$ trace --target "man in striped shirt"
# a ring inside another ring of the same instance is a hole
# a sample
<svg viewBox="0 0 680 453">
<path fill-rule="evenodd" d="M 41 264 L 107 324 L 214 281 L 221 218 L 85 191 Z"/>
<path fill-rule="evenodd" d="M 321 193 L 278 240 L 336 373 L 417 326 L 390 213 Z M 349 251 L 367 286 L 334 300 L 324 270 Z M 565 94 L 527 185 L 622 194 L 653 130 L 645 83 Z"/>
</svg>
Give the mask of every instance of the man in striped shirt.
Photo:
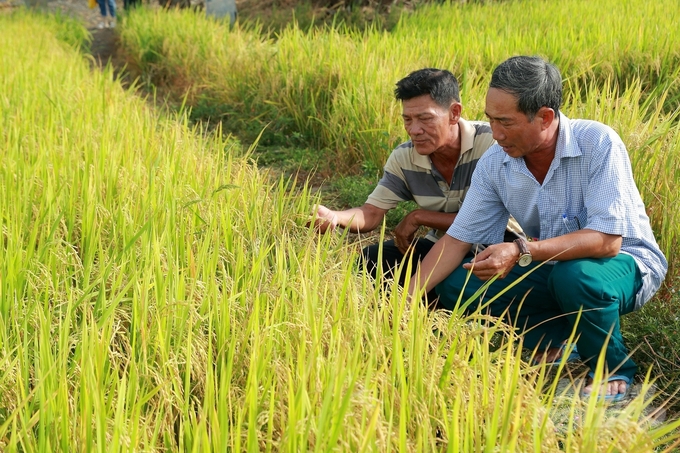
<svg viewBox="0 0 680 453">
<path fill-rule="evenodd" d="M 406 215 L 393 232 L 393 239 L 382 244 L 382 260 L 379 256 L 380 245 L 367 246 L 362 252 L 368 270 L 375 278 L 380 271 L 389 276 L 395 273 L 394 268 L 406 257 L 412 260 L 412 270 L 450 226 L 464 199 L 475 167 L 482 154 L 494 143 L 488 123 L 484 122 L 467 121 L 462 118 L 458 82 L 453 74 L 445 70 L 426 68 L 411 73 L 396 84 L 395 97 L 402 102 L 402 119 L 410 139 L 393 150 L 384 167 L 384 175 L 363 206 L 336 212 L 323 206 L 318 206 L 316 226 L 322 231 L 337 227 L 348 228 L 354 232 L 369 232 L 379 226 L 387 212 L 401 201 L 412 200 L 418 204 L 418 208 Z M 424 238 L 415 238 L 415 234 L 421 226 L 432 228 Z M 404 281 L 406 267 L 399 280 Z"/>
<path fill-rule="evenodd" d="M 578 352 L 592 370 L 582 391 L 585 397 L 592 393 L 598 355 L 604 351 L 605 377 L 600 396 L 610 400 L 622 400 L 637 369 L 629 355 L 620 330 L 619 316 L 640 308 L 659 289 L 667 270 L 667 263 L 655 240 L 643 202 L 634 181 L 628 153 L 619 136 L 609 126 L 593 121 L 568 119 L 559 109 L 562 99 L 562 80 L 557 68 L 537 57 L 512 57 L 494 70 L 486 99 L 486 112 L 496 143 L 479 161 L 465 203 L 448 231 L 424 259 L 414 287 L 429 290 L 435 287 L 443 307 L 454 308 L 462 291 L 464 301 L 493 276 L 500 276 L 486 291 L 487 299 L 506 289 L 509 283 L 519 282 L 486 307 L 493 316 L 505 318 L 523 332 L 523 345 L 534 349 L 548 361 L 559 359 L 564 342 L 574 333 Z M 502 243 L 504 227 L 509 215 L 514 217 L 531 240 Z M 473 259 L 464 258 L 475 242 L 492 244 Z M 480 301 L 474 300 L 469 308 L 474 309 Z M 474 274 L 465 284 L 469 270 Z"/>
</svg>

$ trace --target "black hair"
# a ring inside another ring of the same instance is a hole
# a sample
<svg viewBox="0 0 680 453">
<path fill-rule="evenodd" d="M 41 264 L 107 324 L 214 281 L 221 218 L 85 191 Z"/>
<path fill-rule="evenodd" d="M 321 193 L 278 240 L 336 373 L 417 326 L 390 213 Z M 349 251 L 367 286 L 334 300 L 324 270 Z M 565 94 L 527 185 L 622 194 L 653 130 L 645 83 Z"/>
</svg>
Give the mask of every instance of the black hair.
<svg viewBox="0 0 680 453">
<path fill-rule="evenodd" d="M 555 66 L 536 56 L 514 56 L 501 63 L 493 72 L 489 87 L 499 89 L 516 96 L 518 100 L 518 110 L 526 115 L 531 122 L 540 108 L 545 106 L 554 110 L 557 116 L 562 100 L 562 82 L 560 72 Z"/>
<path fill-rule="evenodd" d="M 450 71 L 432 68 L 425 68 L 410 73 L 409 75 L 396 83 L 395 98 L 400 101 L 403 101 L 427 94 L 440 106 L 446 108 L 450 107 L 453 102 L 460 102 L 459 86 L 456 78 Z"/>
</svg>

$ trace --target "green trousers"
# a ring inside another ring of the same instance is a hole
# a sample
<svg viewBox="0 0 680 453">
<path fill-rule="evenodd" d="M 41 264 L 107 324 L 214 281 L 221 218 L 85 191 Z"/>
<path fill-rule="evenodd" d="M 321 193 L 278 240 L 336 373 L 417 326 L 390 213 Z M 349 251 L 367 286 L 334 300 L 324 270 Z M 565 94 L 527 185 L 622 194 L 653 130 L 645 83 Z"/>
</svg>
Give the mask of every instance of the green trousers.
<svg viewBox="0 0 680 453">
<path fill-rule="evenodd" d="M 496 317 L 500 317 L 523 333 L 525 347 L 543 349 L 547 347 L 556 347 L 570 336 L 581 310 L 580 319 L 576 325 L 577 349 L 583 360 L 594 370 L 599 355 L 605 343 L 607 343 L 605 360 L 609 371 L 632 379 L 638 367 L 629 357 L 620 330 L 620 316 L 634 310 L 635 297 L 642 284 L 640 272 L 633 258 L 625 253 L 612 258 L 563 261 L 556 264 L 539 266 L 537 262 L 523 269 L 516 265 L 508 276 L 491 284 L 483 296 L 466 307 L 465 312 L 474 312 L 489 299 L 523 275 L 529 273 L 526 278 L 482 310 Z M 466 301 L 485 283 L 472 274 L 464 288 L 468 272 L 461 266 L 436 287 L 440 307 L 455 310 L 459 295 L 463 291 L 462 303 Z"/>
</svg>

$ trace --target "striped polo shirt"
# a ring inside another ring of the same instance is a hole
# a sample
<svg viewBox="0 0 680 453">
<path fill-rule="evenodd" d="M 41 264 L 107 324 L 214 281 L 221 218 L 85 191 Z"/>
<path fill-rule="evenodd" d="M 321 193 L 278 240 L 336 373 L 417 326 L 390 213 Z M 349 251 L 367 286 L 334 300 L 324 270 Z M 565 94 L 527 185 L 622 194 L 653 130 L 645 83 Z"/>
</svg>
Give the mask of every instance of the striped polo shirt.
<svg viewBox="0 0 680 453">
<path fill-rule="evenodd" d="M 377 186 L 367 199 L 367 203 L 382 209 L 393 209 L 400 201 L 415 201 L 421 209 L 449 213 L 458 212 L 470 185 L 473 172 L 479 159 L 490 146 L 495 143 L 488 123 L 479 121 L 467 121 L 461 118 L 458 122 L 461 134 L 461 155 L 455 168 L 450 186 L 432 163 L 430 157 L 418 154 L 410 141 L 403 143 L 393 150 L 384 167 L 384 174 Z M 445 231 L 433 230 L 425 236 L 433 242 L 442 237 Z"/>
</svg>

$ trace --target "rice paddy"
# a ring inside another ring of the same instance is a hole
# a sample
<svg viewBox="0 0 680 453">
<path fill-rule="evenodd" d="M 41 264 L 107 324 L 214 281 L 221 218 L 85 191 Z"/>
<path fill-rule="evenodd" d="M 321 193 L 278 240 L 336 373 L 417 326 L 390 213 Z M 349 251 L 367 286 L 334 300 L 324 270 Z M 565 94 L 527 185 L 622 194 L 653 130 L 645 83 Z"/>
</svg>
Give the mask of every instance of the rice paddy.
<svg viewBox="0 0 680 453">
<path fill-rule="evenodd" d="M 5 451 L 628 451 L 671 451 L 678 444 L 680 421 L 655 422 L 646 415 L 653 402 L 643 393 L 623 410 L 610 411 L 596 401 L 572 398 L 558 409 L 552 404 L 560 396 L 555 376 L 522 360 L 521 340 L 497 320 L 436 312 L 408 303 L 402 291 L 383 292 L 356 270 L 355 253 L 362 240 L 350 241 L 343 234 L 319 236 L 305 226 L 317 197 L 306 184 L 272 176 L 227 131 L 236 126 L 257 136 L 268 123 L 265 140 L 275 143 L 282 137 L 338 155 L 337 162 L 379 161 L 401 136 L 397 105 L 391 98 L 392 84 L 409 70 L 424 66 L 444 66 L 461 75 L 466 117 L 480 119 L 488 69 L 505 56 L 526 49 L 555 60 L 565 75 L 565 113 L 600 120 L 617 129 L 628 146 L 636 177 L 660 244 L 674 266 L 668 288 L 677 282 L 678 174 L 677 29 L 668 34 L 676 12 L 662 1 L 649 6 L 646 14 L 612 14 L 603 19 L 587 8 L 581 21 L 563 19 L 556 4 L 512 2 L 492 6 L 433 6 L 403 20 L 393 32 L 344 33 L 334 29 L 305 32 L 292 26 L 275 39 L 263 38 L 250 27 L 229 28 L 193 13 L 141 9 L 121 22 L 121 39 L 128 56 L 145 74 L 139 83 L 165 83 L 186 106 L 202 106 L 224 119 L 215 129 L 190 121 L 186 108 L 174 114 L 160 112 L 114 78 L 112 68 L 94 72 L 77 46 L 85 35 L 79 23 L 24 13 L 0 17 L 0 232 L 0 450 Z M 564 24 L 543 38 L 529 27 L 550 16 Z M 521 15 L 527 23 L 523 39 L 511 38 Z M 647 22 L 667 39 L 651 39 Z M 561 32 L 571 36 L 573 44 L 565 49 Z M 567 1 L 563 9 L 589 3 Z M 471 29 L 488 37 L 481 43 Z"/>
</svg>

